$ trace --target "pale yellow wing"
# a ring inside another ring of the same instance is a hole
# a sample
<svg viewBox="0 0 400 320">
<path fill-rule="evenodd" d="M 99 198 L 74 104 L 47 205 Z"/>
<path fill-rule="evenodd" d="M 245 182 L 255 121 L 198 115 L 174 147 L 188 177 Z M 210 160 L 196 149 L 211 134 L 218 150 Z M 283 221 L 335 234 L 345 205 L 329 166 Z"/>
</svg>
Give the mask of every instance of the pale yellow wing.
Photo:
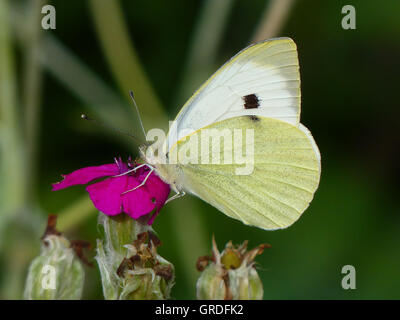
<svg viewBox="0 0 400 320">
<path fill-rule="evenodd" d="M 197 196 L 231 217 L 239 220 L 246 224 L 269 230 L 288 227 L 297 220 L 309 205 L 318 186 L 320 177 L 320 158 L 318 148 L 309 131 L 303 125 L 301 129 L 286 122 L 270 118 L 250 116 L 243 116 L 220 121 L 197 131 L 179 142 L 171 151 L 177 153 L 179 161 L 180 181 L 184 190 Z M 227 149 L 231 148 L 231 154 L 239 153 L 234 143 L 237 139 L 234 134 L 234 130 L 241 130 L 243 144 L 242 155 L 251 153 L 251 143 L 254 148 L 254 169 L 251 174 L 238 175 L 238 170 L 243 172 L 244 164 L 238 165 L 233 156 L 231 165 L 224 163 L 228 156 Z M 212 142 L 208 148 L 209 164 L 204 164 L 205 153 L 200 151 L 196 155 L 195 148 L 188 145 L 198 138 L 199 145 L 204 142 L 201 138 L 203 134 L 211 129 L 218 129 L 213 133 L 232 131 L 232 143 L 226 140 L 218 147 Z M 247 135 L 251 136 L 249 129 L 253 129 L 253 139 L 246 140 Z M 182 157 L 191 157 L 191 161 L 184 160 L 182 165 Z M 219 156 L 221 164 L 214 163 Z"/>
</svg>

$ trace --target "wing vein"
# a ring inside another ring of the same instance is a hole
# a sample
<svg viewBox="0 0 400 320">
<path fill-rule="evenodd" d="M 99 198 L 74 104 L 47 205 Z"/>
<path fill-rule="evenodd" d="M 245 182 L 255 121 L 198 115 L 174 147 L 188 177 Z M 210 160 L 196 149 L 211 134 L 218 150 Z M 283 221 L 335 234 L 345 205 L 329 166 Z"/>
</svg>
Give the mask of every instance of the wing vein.
<svg viewBox="0 0 400 320">
<path fill-rule="evenodd" d="M 192 170 L 197 170 L 205 172 L 212 175 L 213 174 L 221 176 L 238 186 L 240 190 L 241 189 L 245 191 L 249 194 L 253 194 L 247 189 L 245 189 L 242 185 L 238 183 L 233 179 L 232 179 L 230 174 L 227 174 L 220 171 L 212 171 L 196 167 L 195 168 L 192 164 L 190 167 L 194 169 Z M 296 211 L 297 212 L 299 212 L 296 208 L 276 198 L 269 193 L 263 191 L 263 194 L 280 203 Z M 263 184 L 263 180 L 258 179 L 256 175 L 255 174 L 252 178 L 257 181 Z M 301 188 L 288 183 L 285 183 L 297 188 L 298 188 L 311 194 L 313 194 L 309 191 Z M 277 181 L 277 180 L 268 177 L 267 179 L 273 180 Z M 282 213 L 279 214 L 283 215 Z"/>
</svg>

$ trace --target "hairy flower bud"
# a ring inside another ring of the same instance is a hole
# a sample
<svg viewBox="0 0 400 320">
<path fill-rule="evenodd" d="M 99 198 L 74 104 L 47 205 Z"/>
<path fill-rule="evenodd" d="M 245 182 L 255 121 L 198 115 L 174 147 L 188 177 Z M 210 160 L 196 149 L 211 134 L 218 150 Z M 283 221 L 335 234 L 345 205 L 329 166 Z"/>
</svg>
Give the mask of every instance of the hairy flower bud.
<svg viewBox="0 0 400 320">
<path fill-rule="evenodd" d="M 74 244 L 59 233 L 55 228 L 56 216 L 49 216 L 47 230 L 42 238 L 43 242 L 40 255 L 33 260 L 29 268 L 28 274 L 25 287 L 24 298 L 31 300 L 72 300 L 81 298 L 84 281 L 84 272 L 82 264 L 79 260 L 74 249 Z"/>
<path fill-rule="evenodd" d="M 200 300 L 224 300 L 227 294 L 227 290 L 223 276 L 224 276 L 224 271 L 218 264 L 212 263 L 205 268 L 197 282 L 197 298 Z"/>
<path fill-rule="evenodd" d="M 165 299 L 169 298 L 171 289 L 174 283 L 174 268 L 172 264 L 157 254 L 156 247 L 161 244 L 159 240 L 155 235 L 150 225 L 140 219 L 135 221 L 126 215 L 119 215 L 115 217 L 110 217 L 100 214 L 99 219 L 99 223 L 103 226 L 104 232 L 104 240 L 97 240 L 97 254 L 96 259 L 99 265 L 102 281 L 104 298 L 112 300 L 118 299 L 123 300 L 146 300 Z"/>
<path fill-rule="evenodd" d="M 197 282 L 197 298 L 200 300 L 229 300 L 233 299 L 238 300 L 261 300 L 263 297 L 263 286 L 254 265 L 254 260 L 257 255 L 262 253 L 264 248 L 271 247 L 266 244 L 260 245 L 252 250 L 247 251 L 247 240 L 242 245 L 235 247 L 229 242 L 222 253 L 219 252 L 213 238 L 213 253 L 211 257 L 206 256 L 200 257 L 197 263 L 197 269 L 203 272 Z"/>
</svg>

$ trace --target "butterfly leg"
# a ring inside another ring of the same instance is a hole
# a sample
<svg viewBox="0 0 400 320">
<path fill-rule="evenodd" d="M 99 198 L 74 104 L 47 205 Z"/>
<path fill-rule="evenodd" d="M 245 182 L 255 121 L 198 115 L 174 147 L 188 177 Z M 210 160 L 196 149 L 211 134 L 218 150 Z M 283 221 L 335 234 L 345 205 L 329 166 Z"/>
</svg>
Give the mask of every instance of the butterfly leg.
<svg viewBox="0 0 400 320">
<path fill-rule="evenodd" d="M 153 167 L 146 163 L 147 164 L 142 164 L 132 169 L 122 173 L 118 175 L 112 176 L 113 177 L 118 177 L 129 174 L 129 173 L 133 172 L 142 167 L 146 166 L 151 169 L 155 169 Z"/>
<path fill-rule="evenodd" d="M 184 191 L 181 191 L 179 192 L 173 196 L 168 199 L 167 200 L 165 204 L 167 204 L 169 202 L 182 197 L 186 194 Z"/>
<path fill-rule="evenodd" d="M 142 182 L 142 183 L 135 187 L 135 188 L 125 191 L 122 193 L 120 194 L 122 195 L 128 193 L 137 189 L 141 187 L 142 186 L 144 186 L 147 180 L 150 176 L 154 170 L 154 169 L 152 166 L 151 169 L 145 178 Z"/>
</svg>

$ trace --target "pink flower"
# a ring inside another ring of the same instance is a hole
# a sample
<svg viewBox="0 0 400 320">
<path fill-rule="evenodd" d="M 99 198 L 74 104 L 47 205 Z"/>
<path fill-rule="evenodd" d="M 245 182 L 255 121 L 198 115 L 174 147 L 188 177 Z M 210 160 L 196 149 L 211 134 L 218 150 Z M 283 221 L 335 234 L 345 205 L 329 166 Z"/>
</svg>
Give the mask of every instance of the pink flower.
<svg viewBox="0 0 400 320">
<path fill-rule="evenodd" d="M 153 171 L 144 184 L 133 191 L 129 191 L 140 185 L 149 174 L 150 170 L 146 165 L 140 166 L 130 161 L 126 164 L 120 159 L 115 159 L 115 163 L 83 168 L 75 171 L 67 175 L 63 175 L 64 179 L 61 182 L 53 184 L 52 192 L 75 185 L 87 184 L 101 178 L 106 178 L 106 179 L 90 184 L 86 188 L 95 207 L 104 214 L 111 216 L 117 215 L 124 212 L 134 219 L 137 219 L 155 210 L 154 214 L 148 219 L 148 224 L 152 224 L 155 218 L 165 203 L 170 192 L 169 184 L 164 183 Z M 127 173 L 127 171 L 137 168 L 135 171 Z"/>
</svg>

